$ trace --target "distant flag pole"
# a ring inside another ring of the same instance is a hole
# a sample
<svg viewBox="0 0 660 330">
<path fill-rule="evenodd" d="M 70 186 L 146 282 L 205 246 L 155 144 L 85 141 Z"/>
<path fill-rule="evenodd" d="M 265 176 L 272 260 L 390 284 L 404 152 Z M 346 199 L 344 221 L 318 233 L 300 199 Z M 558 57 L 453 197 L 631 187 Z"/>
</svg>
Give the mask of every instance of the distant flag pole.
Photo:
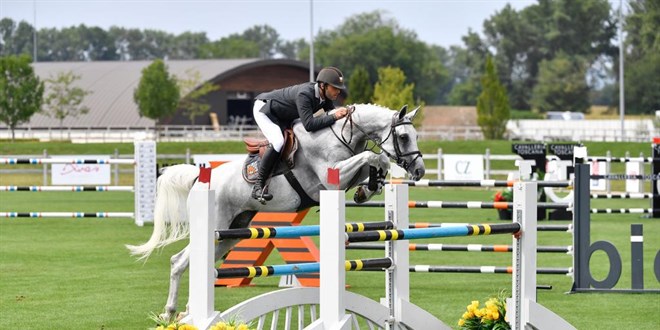
<svg viewBox="0 0 660 330">
<path fill-rule="evenodd" d="M 339 169 L 332 168 L 328 168 L 327 183 L 330 185 L 334 185 L 337 190 L 339 189 L 340 182 Z"/>
<path fill-rule="evenodd" d="M 314 38 L 313 17 L 313 0 L 310 0 L 310 59 L 309 68 L 310 82 L 314 81 Z"/>
<path fill-rule="evenodd" d="M 206 183 L 210 186 L 211 172 L 212 168 L 210 167 L 200 167 L 200 171 L 198 181 L 201 183 Z"/>
</svg>

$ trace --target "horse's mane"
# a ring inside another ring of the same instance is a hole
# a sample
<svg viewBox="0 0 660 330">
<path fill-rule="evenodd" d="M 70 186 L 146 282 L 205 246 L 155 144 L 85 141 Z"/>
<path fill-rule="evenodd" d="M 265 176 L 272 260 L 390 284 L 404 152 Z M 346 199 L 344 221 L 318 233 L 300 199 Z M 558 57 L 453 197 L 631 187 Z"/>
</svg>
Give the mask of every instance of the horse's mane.
<svg viewBox="0 0 660 330">
<path fill-rule="evenodd" d="M 387 111 L 392 112 L 393 110 L 381 105 L 369 103 L 362 103 L 360 104 L 354 104 L 355 107 L 356 105 L 356 109 L 360 108 L 361 109 L 376 110 Z"/>
</svg>

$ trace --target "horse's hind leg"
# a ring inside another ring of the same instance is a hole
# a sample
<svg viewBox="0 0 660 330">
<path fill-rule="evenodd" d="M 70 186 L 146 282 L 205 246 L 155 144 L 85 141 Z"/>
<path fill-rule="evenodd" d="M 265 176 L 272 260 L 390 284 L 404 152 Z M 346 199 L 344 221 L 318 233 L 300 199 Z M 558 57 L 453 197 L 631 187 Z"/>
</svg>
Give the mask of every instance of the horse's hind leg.
<svg viewBox="0 0 660 330">
<path fill-rule="evenodd" d="M 170 260 L 171 265 L 170 278 L 170 284 L 168 298 L 165 307 L 165 314 L 163 316 L 169 319 L 170 318 L 175 315 L 178 295 L 178 291 L 181 277 L 183 273 L 189 266 L 189 246 L 187 246 L 178 253 L 172 256 Z"/>
</svg>

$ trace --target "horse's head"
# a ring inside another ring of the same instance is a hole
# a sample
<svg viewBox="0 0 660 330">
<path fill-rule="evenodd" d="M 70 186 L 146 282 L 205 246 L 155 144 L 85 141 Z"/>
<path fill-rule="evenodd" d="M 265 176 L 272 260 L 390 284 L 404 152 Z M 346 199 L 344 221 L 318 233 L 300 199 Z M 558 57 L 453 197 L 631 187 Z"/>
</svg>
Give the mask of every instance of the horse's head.
<svg viewBox="0 0 660 330">
<path fill-rule="evenodd" d="M 408 113 L 407 112 L 407 105 L 404 105 L 400 111 L 394 114 L 391 122 L 389 135 L 383 141 L 381 147 L 388 155 L 388 156 L 409 173 L 411 179 L 416 181 L 423 177 L 425 173 L 425 168 L 422 157 L 417 144 L 417 133 L 413 125 L 412 121 L 417 112 L 419 107 Z"/>
</svg>

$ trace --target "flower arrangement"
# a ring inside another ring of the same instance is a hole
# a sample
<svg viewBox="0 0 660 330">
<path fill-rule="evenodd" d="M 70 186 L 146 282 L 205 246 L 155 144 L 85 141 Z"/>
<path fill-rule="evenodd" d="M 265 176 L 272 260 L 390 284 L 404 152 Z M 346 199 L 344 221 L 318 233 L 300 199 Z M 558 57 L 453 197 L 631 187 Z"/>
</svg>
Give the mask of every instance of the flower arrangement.
<svg viewBox="0 0 660 330">
<path fill-rule="evenodd" d="M 511 329 L 506 320 L 506 307 L 504 294 L 503 292 L 497 297 L 491 298 L 486 302 L 484 307 L 479 308 L 479 301 L 472 301 L 471 304 L 466 307 L 466 311 L 459 320 L 458 323 L 459 329 L 470 330 L 479 330 L 483 329 L 494 330 L 506 330 Z"/>
<path fill-rule="evenodd" d="M 155 330 L 198 330 L 198 328 L 192 325 L 179 323 L 176 319 L 169 319 L 152 313 L 150 317 L 156 324 Z M 209 328 L 211 330 L 254 330 L 251 323 L 246 323 L 242 321 L 235 317 L 233 317 L 226 321 L 225 320 L 216 323 Z"/>
<path fill-rule="evenodd" d="M 221 321 L 210 327 L 210 330 L 254 330 L 254 328 L 250 328 L 251 325 L 249 324 L 244 323 L 240 322 L 227 322 Z"/>
<path fill-rule="evenodd" d="M 513 191 L 509 188 L 508 188 L 504 190 L 498 190 L 495 194 L 493 198 L 494 202 L 509 202 L 513 201 Z"/>
</svg>

